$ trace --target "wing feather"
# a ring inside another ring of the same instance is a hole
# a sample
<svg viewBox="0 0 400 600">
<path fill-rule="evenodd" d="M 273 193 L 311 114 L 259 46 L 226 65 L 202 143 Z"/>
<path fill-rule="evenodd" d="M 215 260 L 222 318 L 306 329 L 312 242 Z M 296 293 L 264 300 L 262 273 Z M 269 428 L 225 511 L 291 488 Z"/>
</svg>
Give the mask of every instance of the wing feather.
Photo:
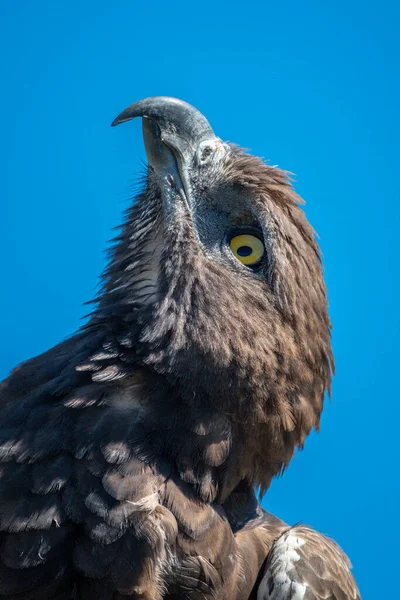
<svg viewBox="0 0 400 600">
<path fill-rule="evenodd" d="M 268 555 L 263 578 L 259 586 L 257 594 L 257 600 L 360 600 L 360 594 L 352 574 L 349 560 L 339 546 L 332 540 L 306 526 L 297 526 L 288 529 L 277 539 Z"/>
</svg>

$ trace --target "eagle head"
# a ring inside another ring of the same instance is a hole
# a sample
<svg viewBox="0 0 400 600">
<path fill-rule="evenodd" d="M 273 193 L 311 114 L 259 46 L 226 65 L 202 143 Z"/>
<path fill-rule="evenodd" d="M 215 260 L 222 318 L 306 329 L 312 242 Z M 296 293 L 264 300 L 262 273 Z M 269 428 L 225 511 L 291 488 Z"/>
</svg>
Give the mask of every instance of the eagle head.
<svg viewBox="0 0 400 600">
<path fill-rule="evenodd" d="M 330 325 L 319 248 L 287 173 L 217 138 L 205 117 L 187 102 L 167 97 L 152 97 L 135 103 L 120 114 L 112 125 L 142 116 L 144 140 L 149 165 L 143 189 L 128 212 L 126 221 L 116 241 L 95 311 L 87 327 L 97 328 L 106 326 L 122 360 L 120 366 L 104 369 L 95 377 L 105 380 L 125 377 L 133 363 L 155 398 L 159 392 L 159 405 L 167 406 L 168 419 L 175 409 L 178 418 L 194 421 L 193 431 L 201 431 L 205 413 L 229 433 L 229 445 L 243 467 L 238 479 L 244 476 L 265 489 L 274 475 L 287 465 L 296 446 L 302 446 L 306 436 L 314 426 L 318 427 L 325 389 L 329 389 L 333 362 L 330 341 Z"/>
</svg>

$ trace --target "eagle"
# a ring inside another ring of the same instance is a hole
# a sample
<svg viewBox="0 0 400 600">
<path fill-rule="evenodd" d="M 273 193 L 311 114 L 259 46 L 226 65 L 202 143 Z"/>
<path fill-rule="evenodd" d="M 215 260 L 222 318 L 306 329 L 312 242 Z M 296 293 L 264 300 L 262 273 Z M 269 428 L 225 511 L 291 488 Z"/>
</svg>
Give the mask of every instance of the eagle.
<svg viewBox="0 0 400 600">
<path fill-rule="evenodd" d="M 0 385 L 0 600 L 165 600 L 263 600 L 360 599 L 348 559 L 336 543 L 304 525 L 290 526 L 260 507 L 259 496 L 267 490 L 273 477 L 281 473 L 312 429 L 318 427 L 325 391 L 329 390 L 333 368 L 329 316 L 319 248 L 287 173 L 216 137 L 206 118 L 195 107 L 178 99 L 159 96 L 138 101 L 122 112 L 112 126 L 141 116 L 148 164 L 141 191 L 128 211 L 114 243 L 91 314 L 82 329 L 48 351 L 17 366 Z"/>
</svg>

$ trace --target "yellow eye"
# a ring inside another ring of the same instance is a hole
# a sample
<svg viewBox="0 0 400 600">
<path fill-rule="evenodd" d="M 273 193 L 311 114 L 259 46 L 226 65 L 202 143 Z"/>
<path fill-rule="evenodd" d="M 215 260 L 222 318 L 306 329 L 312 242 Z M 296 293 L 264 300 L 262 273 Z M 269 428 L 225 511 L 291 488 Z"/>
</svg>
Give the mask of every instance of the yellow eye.
<svg viewBox="0 0 400 600">
<path fill-rule="evenodd" d="M 242 234 L 233 237 L 230 241 L 230 248 L 235 257 L 243 264 L 251 266 L 257 264 L 261 259 L 264 253 L 264 245 L 260 239 L 250 234 Z"/>
</svg>

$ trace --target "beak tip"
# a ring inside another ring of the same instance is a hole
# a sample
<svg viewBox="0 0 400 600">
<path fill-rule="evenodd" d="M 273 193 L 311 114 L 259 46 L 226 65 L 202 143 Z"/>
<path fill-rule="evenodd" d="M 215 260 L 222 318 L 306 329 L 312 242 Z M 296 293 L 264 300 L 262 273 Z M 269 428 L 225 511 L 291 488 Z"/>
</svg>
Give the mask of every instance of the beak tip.
<svg viewBox="0 0 400 600">
<path fill-rule="evenodd" d="M 128 108 L 124 110 L 112 121 L 111 126 L 112 127 L 114 127 L 122 123 L 129 121 L 135 117 L 133 116 L 142 116 L 140 115 L 132 115 L 130 110 L 130 106 Z"/>
<path fill-rule="evenodd" d="M 124 122 L 124 119 L 121 119 L 121 115 L 119 115 L 112 121 L 111 126 L 112 127 L 114 127 L 118 125 L 123 122 Z"/>
</svg>

